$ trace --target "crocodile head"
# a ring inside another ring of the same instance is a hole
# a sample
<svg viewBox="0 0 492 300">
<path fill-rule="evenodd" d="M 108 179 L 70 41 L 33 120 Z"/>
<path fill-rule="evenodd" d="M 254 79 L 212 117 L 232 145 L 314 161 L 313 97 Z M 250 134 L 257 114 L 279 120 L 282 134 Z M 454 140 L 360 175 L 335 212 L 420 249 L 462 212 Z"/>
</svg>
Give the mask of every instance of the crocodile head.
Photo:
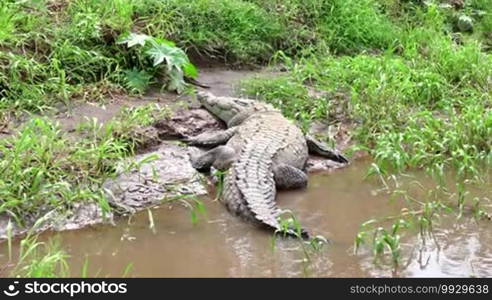
<svg viewBox="0 0 492 300">
<path fill-rule="evenodd" d="M 210 93 L 199 91 L 197 94 L 197 98 L 200 103 L 210 112 L 220 119 L 227 123 L 233 119 L 236 115 L 240 114 L 244 114 L 245 117 L 250 113 L 261 111 L 273 110 L 273 107 L 267 104 L 263 104 L 250 99 L 246 99 L 230 97 L 225 97 L 215 96 Z"/>
</svg>

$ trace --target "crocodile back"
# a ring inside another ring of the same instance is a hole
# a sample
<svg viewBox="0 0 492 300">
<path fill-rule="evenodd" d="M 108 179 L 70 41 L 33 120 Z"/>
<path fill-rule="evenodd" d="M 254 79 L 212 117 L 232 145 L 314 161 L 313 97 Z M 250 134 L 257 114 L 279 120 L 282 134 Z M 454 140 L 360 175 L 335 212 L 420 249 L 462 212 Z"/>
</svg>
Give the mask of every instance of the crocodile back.
<svg viewBox="0 0 492 300">
<path fill-rule="evenodd" d="M 239 126 L 237 134 L 227 143 L 238 152 L 238 157 L 231 167 L 226 177 L 223 200 L 230 211 L 249 219 L 256 221 L 276 229 L 280 228 L 278 221 L 280 211 L 275 202 L 276 191 L 273 170 L 273 166 L 278 163 L 285 163 L 299 168 L 303 167 L 307 158 L 307 147 L 301 131 L 293 124 L 278 113 L 269 112 L 256 115 L 251 117 Z"/>
</svg>

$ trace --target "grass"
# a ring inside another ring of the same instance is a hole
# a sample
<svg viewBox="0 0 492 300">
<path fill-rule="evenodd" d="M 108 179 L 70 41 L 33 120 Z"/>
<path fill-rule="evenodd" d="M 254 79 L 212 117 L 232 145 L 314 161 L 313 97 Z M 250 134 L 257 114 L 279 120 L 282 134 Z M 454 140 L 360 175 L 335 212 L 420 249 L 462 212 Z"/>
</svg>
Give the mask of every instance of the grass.
<svg viewBox="0 0 492 300">
<path fill-rule="evenodd" d="M 181 60 L 176 70 L 183 70 L 186 75 L 195 76 L 196 72 L 191 70 L 179 48 L 171 49 L 175 44 L 194 56 L 221 61 L 233 65 L 265 63 L 279 50 L 291 57 L 300 57 L 321 48 L 338 55 L 356 55 L 360 53 L 382 53 L 386 51 L 397 51 L 402 47 L 409 53 L 415 50 L 415 42 L 422 46 L 433 31 L 452 31 L 461 15 L 470 18 L 474 25 L 472 33 L 463 33 L 463 40 L 476 39 L 488 44 L 491 32 L 491 9 L 485 0 L 466 1 L 466 6 L 459 11 L 434 5 L 427 7 L 416 2 L 405 3 L 395 0 L 332 1 L 312 0 L 305 1 L 223 0 L 204 1 L 158 0 L 112 0 L 103 2 L 91 0 L 65 1 L 22 1 L 11 0 L 3 2 L 0 8 L 0 64 L 3 107 L 33 111 L 43 110 L 60 101 L 73 100 L 92 84 L 99 82 L 111 82 L 113 87 L 140 93 L 150 84 L 160 82 L 172 89 L 182 89 L 173 66 L 173 61 Z M 156 68 L 156 56 L 163 57 L 175 53 L 174 59 L 166 58 L 167 72 L 163 78 L 159 71 L 166 68 Z M 410 33 L 406 27 L 418 24 L 420 29 Z M 126 36 L 128 44 L 136 47 L 126 47 L 120 44 Z M 154 52 L 154 64 L 149 58 Z M 144 50 L 137 49 L 140 43 Z M 455 70 L 450 64 L 448 70 Z"/>
<path fill-rule="evenodd" d="M 329 120 L 333 122 L 349 120 L 360 125 L 354 134 L 361 147 L 369 151 L 383 170 L 403 171 L 409 168 L 444 167 L 458 168 L 460 175 L 480 176 L 483 164 L 490 163 L 492 142 L 491 137 L 492 124 L 490 79 L 492 71 L 488 66 L 492 60 L 492 56 L 483 50 L 479 42 L 472 39 L 460 45 L 455 44 L 449 35 L 442 31 L 445 20 L 437 6 L 430 6 L 425 9 L 420 9 L 415 13 L 422 26 L 412 24 L 404 29 L 398 42 L 401 54 L 387 51 L 379 55 L 363 54 L 352 56 L 333 56 L 323 48 L 299 61 L 285 60 L 289 73 L 267 81 L 260 78 L 244 82 L 242 91 L 246 94 L 261 98 L 281 108 L 287 116 L 308 124 L 315 120 Z M 333 110 L 343 104 L 345 115 L 337 121 L 333 119 Z"/>
<path fill-rule="evenodd" d="M 149 85 L 160 84 L 172 90 L 183 91 L 182 75 L 196 77 L 196 71 L 180 47 L 193 56 L 209 60 L 221 61 L 231 65 L 253 65 L 267 62 L 277 50 L 282 50 L 289 55 L 298 55 L 319 44 L 328 45 L 334 53 L 355 53 L 366 50 L 389 48 L 397 32 L 389 19 L 385 18 L 374 0 L 350 1 L 290 0 L 284 3 L 268 1 L 216 0 L 211 1 L 151 0 L 117 0 L 103 1 L 85 0 L 69 1 L 31 0 L 25 1 L 11 0 L 2 2 L 0 9 L 0 111 L 13 111 L 26 110 L 32 112 L 43 111 L 60 102 L 66 103 L 77 99 L 94 85 L 105 83 L 98 93 L 103 94 L 106 90 L 120 89 L 135 93 L 142 93 Z"/>
<path fill-rule="evenodd" d="M 14 255 L 10 246 L 12 243 L 12 235 L 7 236 L 9 245 L 8 251 L 9 261 L 6 267 L 9 271 L 9 277 L 38 278 L 62 278 L 74 276 L 69 263 L 70 256 L 61 246 L 61 240 L 57 237 L 51 237 L 46 241 L 42 241 L 38 235 L 34 235 L 31 231 L 22 239 L 18 243 L 18 253 L 15 254 L 16 259 L 14 264 L 12 258 Z M 89 260 L 87 256 L 80 272 L 80 277 L 85 278 L 89 277 Z M 129 262 L 126 266 L 121 277 L 126 277 L 132 272 L 133 264 Z M 101 270 L 99 270 L 94 276 L 98 276 Z"/>
<path fill-rule="evenodd" d="M 66 252 L 62 250 L 58 239 L 54 238 L 50 239 L 46 242 L 39 241 L 38 236 L 34 234 L 35 229 L 42 225 L 44 221 L 41 217 L 28 232 L 24 238 L 19 241 L 18 246 L 18 253 L 14 264 L 13 259 L 14 254 L 12 248 L 13 241 L 12 228 L 12 224 L 9 220 L 7 227 L 8 261 L 4 268 L 10 270 L 9 277 L 51 278 L 54 277 L 66 277 L 69 273 L 69 267 L 67 262 L 68 256 Z"/>
<path fill-rule="evenodd" d="M 476 23 L 472 32 L 456 32 L 455 21 L 448 9 L 435 4 L 405 6 L 407 13 L 399 4 L 398 14 L 389 14 L 388 19 L 400 24 L 389 34 L 398 36 L 390 46 L 376 53 L 364 51 L 350 55 L 334 55 L 333 47 L 319 46 L 315 51 L 296 60 L 284 55 L 278 57 L 288 71 L 275 78 L 255 78 L 242 83 L 241 93 L 269 102 L 280 108 L 287 117 L 297 120 L 306 130 L 313 121 L 356 124 L 353 136 L 356 144 L 351 151 L 364 150 L 371 155 L 375 162 L 367 174 L 385 177 L 414 170 L 425 170 L 437 184 L 440 198 L 430 197 L 408 201 L 408 190 L 396 190 L 405 201 L 407 210 L 392 224 L 382 220 L 365 224 L 355 239 L 357 248 L 363 239 L 372 246 L 375 258 L 390 257 L 389 263 L 397 267 L 401 260 L 400 235 L 407 230 L 417 228 L 421 235 L 432 230 L 432 224 L 439 215 L 456 212 L 456 218 L 473 215 L 479 219 L 487 219 L 487 212 L 480 206 L 484 199 L 463 197 L 473 185 L 490 183 L 489 169 L 492 163 L 492 70 L 489 66 L 492 61 L 480 24 L 488 22 L 488 8 L 482 7 L 486 14 L 484 18 L 473 17 Z M 457 193 L 450 193 L 445 178 L 450 173 L 454 174 L 453 182 L 457 185 Z M 453 13 L 467 14 L 477 2 L 473 2 L 465 10 Z M 391 5 L 386 5 L 386 11 L 391 13 Z M 470 208 L 473 214 L 464 214 Z"/>
<path fill-rule="evenodd" d="M 185 208 L 189 210 L 190 214 L 190 220 L 192 225 L 196 225 L 199 221 L 200 217 L 207 220 L 207 213 L 206 208 L 202 200 L 199 199 L 196 195 L 192 194 L 184 194 L 171 197 L 167 197 L 162 200 L 162 203 L 178 203 L 185 207 Z"/>
<path fill-rule="evenodd" d="M 169 110 L 151 104 L 146 106 L 130 109 L 125 109 L 113 120 L 104 125 L 92 120 L 80 125 L 77 132 L 81 137 L 74 142 L 57 125 L 45 118 L 34 118 L 26 123 L 17 135 L 0 140 L 0 152 L 2 153 L 0 183 L 0 213 L 7 213 L 23 225 L 26 220 L 35 220 L 52 208 L 69 209 L 75 202 L 97 202 L 107 211 L 106 198 L 101 188 L 105 179 L 114 175 L 116 162 L 134 153 L 145 141 L 146 136 L 139 133 L 139 129 L 168 114 Z"/>
<path fill-rule="evenodd" d="M 65 103 L 77 99 L 95 84 L 103 83 L 111 89 L 121 89 L 141 93 L 152 83 L 157 82 L 169 89 L 182 91 L 184 85 L 183 75 L 195 77 L 196 71 L 184 52 L 162 37 L 152 37 L 141 34 L 133 33 L 135 9 L 137 4 L 144 5 L 142 1 L 113 0 L 108 2 L 92 1 L 43 1 L 3 1 L 0 7 L 0 24 L 4 24 L 0 30 L 0 109 L 5 110 L 38 112 L 45 110 L 60 102 Z M 142 49 L 120 45 L 125 42 L 130 46 L 138 45 L 132 38 L 145 36 L 146 40 L 141 40 Z M 99 93 L 105 93 L 102 88 Z"/>
<path fill-rule="evenodd" d="M 417 243 L 412 242 L 413 247 L 424 249 L 430 243 L 435 243 L 437 247 L 441 247 L 434 236 L 434 228 L 439 227 L 445 217 L 457 221 L 462 218 L 473 218 L 478 225 L 482 222 L 490 222 L 491 216 L 488 210 L 490 206 L 490 200 L 487 196 L 486 187 L 482 193 L 477 193 L 474 184 L 464 182 L 454 183 L 454 179 L 446 178 L 446 182 L 438 184 L 429 184 L 423 185 L 424 180 L 420 181 L 414 181 L 410 184 L 404 184 L 393 175 L 391 179 L 398 187 L 390 187 L 388 183 L 383 183 L 387 187 L 388 197 L 391 202 L 401 202 L 403 208 L 399 214 L 369 220 L 361 224 L 360 228 L 354 239 L 354 251 L 356 255 L 361 248 L 368 248 L 372 250 L 375 264 L 390 264 L 395 272 L 405 268 L 402 262 L 404 258 L 403 251 L 403 240 L 408 245 L 408 236 L 418 236 Z M 472 187 L 476 192 L 471 193 Z"/>
<path fill-rule="evenodd" d="M 303 234 L 303 229 L 300 223 L 294 214 L 289 210 L 283 210 L 280 219 L 279 217 L 280 224 L 280 228 L 274 231 L 271 241 L 272 251 L 275 251 L 278 237 L 283 237 L 284 239 L 288 237 L 293 238 L 298 247 L 297 250 L 302 256 L 301 263 L 302 261 L 303 276 L 308 278 L 310 270 L 309 269 L 313 262 L 313 256 L 320 253 L 323 249 L 325 245 L 330 242 L 322 235 L 306 238 Z"/>
<path fill-rule="evenodd" d="M 15 266 L 10 275 L 13 277 L 42 278 L 65 277 L 69 276 L 69 266 L 67 261 L 68 257 L 67 253 L 61 249 L 59 240 L 53 239 L 47 242 L 39 242 L 35 236 L 31 237 L 27 237 L 20 242 L 19 258 Z"/>
</svg>

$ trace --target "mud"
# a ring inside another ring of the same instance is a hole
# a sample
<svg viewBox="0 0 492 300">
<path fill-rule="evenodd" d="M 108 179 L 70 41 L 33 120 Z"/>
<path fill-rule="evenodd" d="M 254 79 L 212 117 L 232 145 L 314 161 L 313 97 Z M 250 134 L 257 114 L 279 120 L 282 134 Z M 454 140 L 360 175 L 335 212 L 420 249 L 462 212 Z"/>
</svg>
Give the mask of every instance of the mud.
<svg viewBox="0 0 492 300">
<path fill-rule="evenodd" d="M 241 80 L 258 75 L 273 74 L 273 71 L 265 69 L 263 70 L 232 70 L 225 68 L 205 68 L 200 70 L 200 76 L 199 81 L 204 84 L 205 84 L 211 87 L 206 90 L 217 96 L 230 96 L 240 94 L 240 92 L 237 85 Z"/>
</svg>

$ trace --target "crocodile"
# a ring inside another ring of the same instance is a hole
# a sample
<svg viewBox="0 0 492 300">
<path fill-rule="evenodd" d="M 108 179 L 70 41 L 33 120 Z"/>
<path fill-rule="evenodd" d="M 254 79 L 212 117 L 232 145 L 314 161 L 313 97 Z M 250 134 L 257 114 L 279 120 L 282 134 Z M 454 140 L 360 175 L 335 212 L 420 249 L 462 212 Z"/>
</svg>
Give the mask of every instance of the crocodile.
<svg viewBox="0 0 492 300">
<path fill-rule="evenodd" d="M 281 211 L 275 204 L 276 189 L 292 189 L 306 187 L 308 179 L 305 169 L 309 153 L 313 153 L 343 164 L 347 164 L 349 160 L 337 151 L 329 148 L 309 135 L 305 135 L 294 123 L 284 117 L 279 110 L 268 104 L 250 99 L 216 96 L 208 92 L 199 91 L 196 98 L 204 108 L 227 124 L 227 130 L 211 133 L 207 132 L 184 139 L 189 145 L 211 148 L 204 153 L 191 159 L 193 167 L 202 172 L 209 171 L 211 167 L 220 170 L 226 170 L 222 191 L 221 200 L 230 212 L 258 225 L 289 235 L 309 237 L 308 232 L 302 228 L 287 227 L 280 221 Z"/>
</svg>

